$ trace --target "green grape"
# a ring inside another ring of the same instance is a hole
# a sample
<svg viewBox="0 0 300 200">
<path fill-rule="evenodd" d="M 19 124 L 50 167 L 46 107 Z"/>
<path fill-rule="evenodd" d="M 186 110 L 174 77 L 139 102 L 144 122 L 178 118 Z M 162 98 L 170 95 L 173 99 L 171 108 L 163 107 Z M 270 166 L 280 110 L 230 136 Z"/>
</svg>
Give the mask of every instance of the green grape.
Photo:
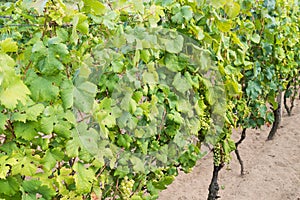
<svg viewBox="0 0 300 200">
<path fill-rule="evenodd" d="M 131 198 L 130 197 L 133 191 L 133 188 L 135 181 L 131 179 L 130 181 L 127 176 L 125 176 L 123 181 L 121 182 L 120 187 L 121 194 L 122 198 L 122 199 L 126 200 Z"/>
<path fill-rule="evenodd" d="M 221 163 L 221 146 L 222 145 L 218 144 L 214 147 L 214 164 L 215 166 L 219 166 Z"/>
</svg>

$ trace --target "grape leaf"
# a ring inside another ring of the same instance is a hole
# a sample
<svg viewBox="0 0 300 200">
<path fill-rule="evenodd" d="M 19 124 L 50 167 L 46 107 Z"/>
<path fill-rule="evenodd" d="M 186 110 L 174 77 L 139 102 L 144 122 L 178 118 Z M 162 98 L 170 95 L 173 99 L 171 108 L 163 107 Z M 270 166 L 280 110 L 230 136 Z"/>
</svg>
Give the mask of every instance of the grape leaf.
<svg viewBox="0 0 300 200">
<path fill-rule="evenodd" d="M 52 169 L 56 164 L 58 162 L 62 161 L 64 157 L 64 152 L 57 148 L 53 148 L 55 149 L 48 149 L 45 154 L 41 161 L 43 164 L 43 169 L 44 167 L 47 171 L 51 171 Z"/>
<path fill-rule="evenodd" d="M 12 38 L 6 38 L 6 39 L 0 42 L 1 51 L 5 53 L 10 52 L 17 52 L 18 48 L 17 43 L 12 40 Z"/>
<path fill-rule="evenodd" d="M 53 195 L 54 197 L 56 193 L 53 189 L 51 189 L 47 186 L 46 185 L 42 185 L 42 182 L 39 180 L 25 180 L 24 182 L 23 180 L 22 186 L 23 190 L 28 194 L 33 196 L 33 194 L 35 198 L 36 196 L 36 194 L 41 194 L 44 199 L 48 199 L 48 200 L 52 199 Z"/>
<path fill-rule="evenodd" d="M 10 167 L 7 165 L 6 160 L 6 159 L 9 157 L 1 154 L 0 155 L 0 179 L 5 179 L 9 170 L 10 170 Z"/>
<path fill-rule="evenodd" d="M 35 2 L 30 0 L 24 0 L 23 3 L 22 3 L 24 7 L 28 9 L 33 8 L 41 15 L 43 14 L 44 8 L 45 7 L 47 2 L 49 1 L 47 0 L 36 0 Z"/>
<path fill-rule="evenodd" d="M 84 4 L 84 6 L 83 10 L 88 13 L 93 13 L 97 15 L 101 15 L 105 13 L 106 11 L 106 9 L 104 5 L 100 2 L 96 0 L 83 0 Z"/>
<path fill-rule="evenodd" d="M 146 172 L 145 171 L 144 162 L 139 158 L 135 156 L 132 156 L 130 159 L 131 162 L 133 166 L 134 171 L 142 173 Z"/>
<path fill-rule="evenodd" d="M 225 5 L 225 9 L 224 9 L 229 18 L 234 18 L 239 15 L 240 11 L 240 7 L 239 3 L 235 2 L 229 2 Z"/>
<path fill-rule="evenodd" d="M 193 16 L 193 14 L 192 10 L 190 6 L 186 5 L 187 6 L 182 6 L 181 11 L 182 14 L 185 19 L 189 21 Z"/>
<path fill-rule="evenodd" d="M 175 38 L 171 40 L 167 39 L 165 45 L 166 51 L 168 51 L 170 53 L 178 53 L 182 51 L 184 39 L 181 35 L 177 35 L 176 38 Z"/>
<path fill-rule="evenodd" d="M 37 167 L 34 163 L 33 159 L 29 156 L 31 155 L 26 155 L 26 156 L 22 153 L 13 153 L 12 155 L 18 162 L 12 166 L 11 172 L 12 170 L 12 175 L 20 174 L 26 176 L 33 176 L 37 171 Z"/>
<path fill-rule="evenodd" d="M 74 106 L 80 110 L 86 113 L 90 112 L 93 106 L 94 102 L 94 98 L 96 94 L 97 90 L 97 86 L 94 84 L 90 82 L 86 81 L 76 86 L 73 91 L 74 101 Z"/>
<path fill-rule="evenodd" d="M 15 134 L 17 138 L 21 138 L 25 139 L 29 141 L 33 139 L 37 134 L 37 132 L 36 128 L 38 127 L 38 124 L 39 123 L 30 121 L 25 123 L 21 122 L 15 122 L 14 125 L 15 130 Z"/>
<path fill-rule="evenodd" d="M 61 85 L 60 87 L 61 87 L 60 93 L 62 102 L 63 102 L 63 105 L 64 109 L 67 109 L 72 107 L 73 105 L 73 92 L 74 88 L 73 84 L 71 80 L 64 80 Z"/>
<path fill-rule="evenodd" d="M 51 116 L 47 117 L 42 117 L 40 121 L 39 130 L 40 131 L 46 134 L 51 134 L 53 131 L 53 125 L 57 119 L 56 118 L 55 116 Z"/>
<path fill-rule="evenodd" d="M 192 87 L 189 83 L 186 78 L 179 73 L 177 73 L 174 78 L 174 80 L 172 84 L 176 89 L 178 91 L 184 94 L 187 90 L 191 89 Z"/>
<path fill-rule="evenodd" d="M 251 42 L 252 41 L 257 44 L 260 42 L 260 35 L 258 34 L 253 34 L 251 38 Z"/>
<path fill-rule="evenodd" d="M 26 103 L 27 97 L 30 93 L 30 92 L 26 85 L 20 79 L 13 82 L 9 82 L 11 83 L 3 90 L 0 89 L 0 100 L 1 104 L 5 106 L 6 108 L 11 109 L 15 108 L 18 102 L 19 101 L 24 104 Z"/>
<path fill-rule="evenodd" d="M 2 113 L 0 113 L 0 130 L 4 130 L 5 129 L 5 125 L 8 118 L 7 115 L 6 115 Z"/>
<path fill-rule="evenodd" d="M 18 110 L 20 111 L 13 114 L 13 119 L 17 121 L 20 121 L 24 123 L 28 120 L 33 121 L 37 121 L 37 117 L 42 113 L 44 109 L 44 105 L 40 103 L 37 104 L 28 106 L 25 107 L 25 109 L 21 108 Z"/>
<path fill-rule="evenodd" d="M 14 177 L 9 176 L 6 180 L 0 179 L 0 189 L 1 187 L 0 194 L 12 195 L 16 194 L 16 193 L 19 189 L 20 185 L 18 180 Z"/>
<path fill-rule="evenodd" d="M 211 4 L 213 7 L 217 9 L 225 5 L 227 1 L 228 0 L 208 0 L 207 4 L 208 3 Z"/>
<path fill-rule="evenodd" d="M 92 183 L 95 179 L 95 175 L 91 168 L 85 168 L 83 164 L 78 162 L 76 162 L 73 167 L 73 168 L 75 171 L 76 172 L 74 176 L 75 179 L 76 191 L 80 193 L 87 193 L 91 191 Z"/>
<path fill-rule="evenodd" d="M 42 77 L 37 77 L 31 82 L 29 88 L 31 92 L 31 96 L 33 99 L 33 100 L 42 102 L 45 101 L 47 102 L 55 100 L 58 97 L 59 93 L 59 88 L 53 84 L 52 83 L 52 82 Z"/>
</svg>

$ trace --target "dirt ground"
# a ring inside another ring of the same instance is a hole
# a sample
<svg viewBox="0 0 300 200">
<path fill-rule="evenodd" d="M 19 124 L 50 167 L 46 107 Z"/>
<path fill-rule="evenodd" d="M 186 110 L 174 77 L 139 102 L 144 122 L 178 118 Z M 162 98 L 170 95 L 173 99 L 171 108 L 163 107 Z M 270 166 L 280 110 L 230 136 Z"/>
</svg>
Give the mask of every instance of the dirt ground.
<svg viewBox="0 0 300 200">
<path fill-rule="evenodd" d="M 241 156 L 244 162 L 246 174 L 240 177 L 240 167 L 236 158 L 235 154 L 232 154 L 232 160 L 230 164 L 222 169 L 219 176 L 219 184 L 221 189 L 219 190 L 220 200 L 300 200 L 300 101 L 297 101 L 293 113 L 290 117 L 284 112 L 281 127 L 277 132 L 273 141 L 266 141 L 270 128 L 264 127 L 260 130 L 248 130 L 246 139 L 239 147 Z M 161 192 L 159 200 L 207 200 L 208 188 L 212 175 L 212 154 L 199 161 L 191 173 L 187 174 L 181 173 L 170 186 L 166 190 Z M 235 133 L 237 139 L 240 131 Z"/>
</svg>

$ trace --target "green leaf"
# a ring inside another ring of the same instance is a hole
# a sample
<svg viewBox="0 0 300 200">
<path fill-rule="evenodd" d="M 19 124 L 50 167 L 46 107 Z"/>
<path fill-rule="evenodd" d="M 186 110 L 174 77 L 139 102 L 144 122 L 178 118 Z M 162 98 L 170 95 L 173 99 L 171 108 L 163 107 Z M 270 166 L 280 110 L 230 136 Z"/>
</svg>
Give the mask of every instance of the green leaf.
<svg viewBox="0 0 300 200">
<path fill-rule="evenodd" d="M 259 44 L 260 40 L 260 35 L 258 34 L 253 34 L 251 38 L 251 42 L 252 41 L 257 44 Z"/>
<path fill-rule="evenodd" d="M 180 70 L 184 69 L 185 65 L 182 65 L 179 61 L 179 57 L 174 54 L 166 54 L 164 60 L 166 66 L 170 71 L 175 72 L 182 71 Z"/>
<path fill-rule="evenodd" d="M 184 76 L 181 75 L 181 73 L 177 73 L 174 78 L 174 80 L 172 84 L 175 88 L 178 91 L 184 94 L 187 91 L 192 88 L 192 87 Z"/>
<path fill-rule="evenodd" d="M 66 143 L 66 154 L 70 157 L 77 157 L 79 152 L 78 149 L 80 147 L 80 143 L 79 143 L 78 139 L 74 139 L 74 138 L 70 140 Z"/>
<path fill-rule="evenodd" d="M 174 176 L 166 176 L 161 179 L 162 180 L 157 181 L 153 181 L 153 186 L 158 189 L 163 190 L 167 188 L 166 186 L 171 184 L 174 180 Z"/>
<path fill-rule="evenodd" d="M 81 194 L 84 193 L 89 193 L 91 190 L 92 184 L 95 179 L 95 174 L 92 170 L 91 168 L 85 168 L 83 164 L 78 162 L 76 162 L 73 167 L 73 168 L 75 171 L 75 176 L 74 174 L 76 189 L 76 191 Z"/>
<path fill-rule="evenodd" d="M 133 94 L 132 99 L 133 99 L 137 102 L 135 103 L 139 103 L 139 102 L 142 98 L 143 97 L 143 93 L 140 91 L 135 91 Z"/>
<path fill-rule="evenodd" d="M 191 19 L 192 19 L 193 15 L 192 8 L 189 6 L 182 6 L 181 11 L 182 14 L 184 18 L 188 21 Z"/>
<path fill-rule="evenodd" d="M 79 137 L 78 138 L 80 142 L 82 148 L 84 148 L 90 153 L 94 155 L 98 154 L 99 148 L 98 150 L 98 145 L 97 143 L 100 138 L 100 136 L 95 129 L 91 128 L 88 128 L 87 124 L 85 123 L 79 123 L 76 129 L 77 132 Z"/>
<path fill-rule="evenodd" d="M 12 40 L 14 39 L 10 38 L 6 38 L 6 39 L 0 42 L 1 51 L 5 53 L 10 52 L 17 52 L 18 48 L 17 43 Z"/>
<path fill-rule="evenodd" d="M 79 16 L 79 20 L 78 23 L 77 28 L 80 32 L 84 34 L 88 34 L 89 30 L 89 25 L 87 20 L 87 16 L 81 13 L 76 14 Z"/>
<path fill-rule="evenodd" d="M 134 130 L 137 125 L 138 121 L 138 119 L 137 118 L 132 116 L 129 112 L 123 112 L 121 116 L 117 119 L 117 124 L 119 127 L 120 128 L 124 128 L 128 127 L 130 130 Z"/>
<path fill-rule="evenodd" d="M 143 49 L 142 51 L 141 49 L 141 53 L 140 56 L 143 61 L 147 64 L 150 60 L 151 55 L 149 51 L 150 50 L 147 50 Z"/>
<path fill-rule="evenodd" d="M 1 187 L 0 193 L 1 195 L 1 193 L 7 195 L 11 195 L 9 196 L 16 194 L 16 193 L 19 189 L 20 185 L 18 180 L 14 177 L 9 176 L 6 180 L 0 179 L 0 189 Z"/>
<path fill-rule="evenodd" d="M 24 182 L 23 180 L 22 186 L 23 190 L 30 196 L 31 195 L 36 198 L 36 194 L 38 194 L 42 195 L 43 199 L 51 200 L 56 194 L 55 190 L 45 185 L 43 185 L 41 181 L 37 180 L 25 180 Z"/>
<path fill-rule="evenodd" d="M 137 66 L 138 62 L 139 64 L 140 58 L 140 52 L 141 51 L 137 50 L 136 49 L 135 54 L 133 58 L 133 66 Z"/>
<path fill-rule="evenodd" d="M 158 76 L 157 72 L 149 72 L 145 71 L 142 76 L 143 78 L 143 82 L 148 84 L 151 85 L 156 84 L 158 81 Z"/>
<path fill-rule="evenodd" d="M 79 38 L 78 34 L 77 33 L 77 27 L 79 19 L 79 18 L 76 14 L 73 18 L 72 23 L 73 26 L 71 35 L 70 36 L 70 42 L 75 44 L 76 45 L 77 45 Z"/>
<path fill-rule="evenodd" d="M 267 8 L 268 8 L 269 11 L 274 10 L 276 5 L 276 1 L 274 0 L 264 0 L 263 6 Z"/>
<path fill-rule="evenodd" d="M 261 86 L 258 81 L 249 81 L 248 85 L 246 89 L 246 91 L 247 95 L 253 99 L 256 99 L 259 95 L 260 93 L 261 95 L 262 90 Z"/>
<path fill-rule="evenodd" d="M 63 28 L 58 28 L 56 31 L 57 37 L 60 38 L 61 42 L 64 42 L 68 40 L 69 36 L 69 34 L 67 30 Z"/>
<path fill-rule="evenodd" d="M 76 85 L 73 91 L 74 101 L 74 106 L 83 112 L 87 113 L 91 111 L 94 103 L 94 98 L 96 95 L 97 90 L 97 86 L 94 84 L 90 82 L 86 81 L 78 85 Z"/>
<path fill-rule="evenodd" d="M 29 10 L 30 8 L 34 8 L 39 14 L 40 15 L 42 15 L 47 2 L 49 1 L 47 0 L 37 0 L 34 2 L 30 0 L 24 0 L 22 4 L 23 4 L 23 6 Z"/>
<path fill-rule="evenodd" d="M 15 134 L 17 138 L 22 138 L 29 141 L 33 139 L 37 134 L 37 130 L 38 124 L 35 122 L 28 122 L 24 123 L 20 122 L 15 122 L 14 125 L 15 130 Z"/>
<path fill-rule="evenodd" d="M 132 156 L 130 159 L 131 162 L 133 166 L 134 171 L 142 173 L 146 172 L 145 171 L 144 162 L 139 158 L 135 156 Z"/>
<path fill-rule="evenodd" d="M 60 71 L 64 69 L 64 66 L 61 61 L 57 59 L 57 56 L 61 54 L 59 54 L 55 52 L 50 52 L 50 50 L 46 57 L 43 57 L 43 58 L 39 60 L 38 65 L 37 65 L 39 69 L 42 73 L 42 74 L 47 75 L 54 75 L 58 73 Z"/>
<path fill-rule="evenodd" d="M 71 137 L 71 133 L 70 128 L 71 130 L 71 124 L 69 122 L 65 121 L 61 121 L 63 120 L 57 122 L 53 128 L 53 132 L 54 132 L 59 136 L 63 138 L 69 138 Z"/>
<path fill-rule="evenodd" d="M 25 109 L 25 113 L 26 117 L 27 120 L 36 121 L 37 121 L 37 117 L 44 111 L 44 105 L 40 103 L 36 104 Z"/>
<path fill-rule="evenodd" d="M 231 96 L 235 96 L 241 93 L 240 88 L 237 82 L 232 80 L 226 80 L 225 85 L 225 86 L 227 90 L 229 95 Z"/>
<path fill-rule="evenodd" d="M 172 39 L 173 40 L 168 39 L 166 40 L 165 45 L 166 51 L 168 51 L 170 53 L 178 53 L 182 51 L 184 39 L 181 35 L 177 35 L 176 38 Z"/>
<path fill-rule="evenodd" d="M 71 131 L 72 137 L 72 139 L 67 142 L 66 145 L 66 154 L 70 157 L 77 157 L 79 153 L 79 150 L 78 150 L 81 145 L 82 145 L 79 139 L 79 134 L 77 129 L 75 128 L 74 127 Z"/>
<path fill-rule="evenodd" d="M 56 120 L 56 117 L 55 116 L 51 116 L 49 117 L 42 117 L 40 121 L 40 126 L 39 124 L 40 131 L 46 134 L 51 134 L 53 131 L 53 125 Z"/>
<path fill-rule="evenodd" d="M 46 56 L 47 54 L 47 49 L 41 40 L 37 41 L 32 47 L 32 53 L 35 53 L 35 56 L 39 56 L 38 57 L 42 56 Z"/>
<path fill-rule="evenodd" d="M 52 82 L 42 77 L 37 77 L 31 82 L 29 87 L 31 92 L 31 96 L 33 99 L 33 100 L 42 102 L 46 101 L 47 102 L 53 101 L 58 97 L 59 93 L 59 88 L 52 83 Z"/>
<path fill-rule="evenodd" d="M 72 107 L 73 105 L 73 93 L 74 87 L 72 81 L 67 79 L 68 80 L 64 80 L 61 85 L 61 89 L 60 91 L 61 97 L 63 104 L 64 109 L 67 109 Z"/>
<path fill-rule="evenodd" d="M 48 149 L 45 154 L 42 160 L 41 161 L 43 164 L 43 168 L 44 168 L 48 171 L 50 171 L 54 168 L 57 163 L 58 162 L 62 161 L 64 157 L 64 152 L 57 148 L 53 148 L 55 149 Z"/>
<path fill-rule="evenodd" d="M 8 118 L 7 115 L 4 114 L 0 112 L 0 130 L 4 130 L 5 128 L 6 120 L 7 122 Z"/>
</svg>

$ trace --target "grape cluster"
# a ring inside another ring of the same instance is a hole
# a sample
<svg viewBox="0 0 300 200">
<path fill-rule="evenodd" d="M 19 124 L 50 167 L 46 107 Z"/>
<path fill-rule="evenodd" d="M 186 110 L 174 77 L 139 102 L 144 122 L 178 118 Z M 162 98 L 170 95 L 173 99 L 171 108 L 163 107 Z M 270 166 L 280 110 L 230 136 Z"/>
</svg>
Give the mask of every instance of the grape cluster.
<svg viewBox="0 0 300 200">
<path fill-rule="evenodd" d="M 120 190 L 122 194 L 122 199 L 126 200 L 129 199 L 132 193 L 133 186 L 135 182 L 135 181 L 131 179 L 132 180 L 128 180 L 128 178 L 129 177 L 125 176 L 123 181 L 121 182 L 120 186 Z"/>
<path fill-rule="evenodd" d="M 215 166 L 219 166 L 221 163 L 221 146 L 222 145 L 218 144 L 216 146 L 215 144 L 214 151 L 214 164 Z"/>
</svg>

